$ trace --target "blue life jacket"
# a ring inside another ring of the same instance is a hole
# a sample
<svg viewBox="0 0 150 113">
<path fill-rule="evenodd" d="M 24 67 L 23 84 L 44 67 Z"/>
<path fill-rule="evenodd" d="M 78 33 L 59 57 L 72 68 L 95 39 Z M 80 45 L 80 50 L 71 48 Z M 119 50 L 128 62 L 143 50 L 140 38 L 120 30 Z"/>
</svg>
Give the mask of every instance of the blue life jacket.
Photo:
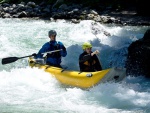
<svg viewBox="0 0 150 113">
<path fill-rule="evenodd" d="M 43 58 L 43 54 L 41 53 L 43 53 L 56 50 L 65 48 L 64 45 L 60 42 L 55 41 L 52 41 L 45 43 L 39 51 L 37 55 L 37 58 Z M 60 65 L 61 61 L 61 57 L 65 57 L 67 55 L 67 51 L 65 50 L 66 51 L 61 50 L 61 51 L 50 53 L 47 54 L 46 64 L 47 62 L 47 64 L 55 66 Z"/>
</svg>

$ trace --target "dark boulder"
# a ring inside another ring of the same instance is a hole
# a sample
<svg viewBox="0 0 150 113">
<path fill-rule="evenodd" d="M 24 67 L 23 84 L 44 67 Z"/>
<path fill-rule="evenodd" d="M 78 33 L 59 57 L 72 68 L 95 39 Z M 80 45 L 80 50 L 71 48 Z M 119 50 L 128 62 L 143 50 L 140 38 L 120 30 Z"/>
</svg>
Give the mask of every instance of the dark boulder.
<svg viewBox="0 0 150 113">
<path fill-rule="evenodd" d="M 150 65 L 149 67 L 150 63 L 150 29 L 148 29 L 145 33 L 142 39 L 140 39 L 132 43 L 131 44 L 128 48 L 128 54 L 126 64 L 127 75 L 134 76 L 144 76 L 148 78 L 150 78 Z"/>
</svg>

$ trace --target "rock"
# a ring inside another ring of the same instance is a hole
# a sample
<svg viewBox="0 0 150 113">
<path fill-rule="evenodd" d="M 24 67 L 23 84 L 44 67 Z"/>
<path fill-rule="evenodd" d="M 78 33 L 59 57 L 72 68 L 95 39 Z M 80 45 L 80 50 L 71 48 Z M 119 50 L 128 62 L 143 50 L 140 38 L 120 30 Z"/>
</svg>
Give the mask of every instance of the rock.
<svg viewBox="0 0 150 113">
<path fill-rule="evenodd" d="M 11 16 L 14 18 L 18 18 L 18 14 L 15 14 Z"/>
<path fill-rule="evenodd" d="M 27 17 L 27 13 L 24 11 L 22 11 L 22 12 L 18 14 L 18 18 Z"/>
<path fill-rule="evenodd" d="M 76 24 L 79 23 L 80 23 L 80 21 L 76 19 L 71 19 L 71 22 Z"/>
<path fill-rule="evenodd" d="M 105 16 L 101 16 L 102 22 L 105 23 L 111 23 L 113 21 L 109 18 L 111 17 Z"/>
<path fill-rule="evenodd" d="M 5 18 L 11 18 L 11 15 L 8 13 L 4 13 L 6 14 L 2 17 Z"/>
<path fill-rule="evenodd" d="M 50 21 L 53 22 L 55 21 L 54 18 L 50 18 Z"/>
<path fill-rule="evenodd" d="M 0 4 L 0 11 L 3 11 L 3 8 Z"/>
<path fill-rule="evenodd" d="M 24 4 L 19 4 L 16 6 L 20 7 L 24 7 Z"/>
<path fill-rule="evenodd" d="M 76 8 L 76 9 L 71 10 L 75 13 L 78 13 L 79 11 L 80 10 Z"/>
<path fill-rule="evenodd" d="M 87 14 L 87 10 L 83 10 L 81 13 L 82 15 L 86 15 Z"/>
<path fill-rule="evenodd" d="M 25 2 L 24 2 L 19 3 L 25 6 Z"/>
<path fill-rule="evenodd" d="M 106 23 L 112 23 L 122 25 L 136 25 L 145 26 L 143 25 L 149 26 L 150 24 L 150 16 L 143 16 L 137 15 L 137 13 L 135 9 L 133 7 L 133 10 L 129 9 L 125 9 L 117 11 L 118 10 L 113 10 L 112 7 L 104 8 L 99 8 L 102 9 L 97 11 L 97 10 L 86 7 L 80 4 L 73 4 L 67 5 L 62 3 L 64 3 L 63 1 L 65 0 L 56 0 L 53 6 L 52 6 L 48 5 L 47 6 L 47 1 L 43 1 L 41 4 L 37 5 L 33 2 L 28 2 L 27 4 L 24 2 L 19 3 L 21 4 L 10 4 L 6 3 L 0 4 L 0 16 L 2 17 L 6 14 L 5 18 L 6 17 L 10 17 L 5 13 L 9 13 L 11 17 L 12 14 L 14 18 L 18 17 L 13 15 L 15 14 L 19 14 L 20 15 L 22 11 L 25 11 L 27 13 L 27 17 L 30 18 L 37 16 L 39 16 L 42 20 L 42 18 L 45 19 L 45 17 L 49 17 L 47 18 L 53 17 L 56 19 L 75 19 L 79 20 L 79 19 L 83 20 L 87 20 L 88 19 L 93 20 L 97 22 Z M 54 7 L 56 5 L 58 6 Z M 100 5 L 99 7 L 101 7 Z"/>
<path fill-rule="evenodd" d="M 50 10 L 47 6 L 46 8 L 43 9 L 44 12 L 48 12 L 49 14 Z"/>
<path fill-rule="evenodd" d="M 63 4 L 59 6 L 59 9 L 66 10 L 68 8 L 66 4 Z"/>
<path fill-rule="evenodd" d="M 11 5 L 7 3 L 3 3 L 2 6 L 5 7 L 9 7 Z"/>
<path fill-rule="evenodd" d="M 18 5 L 14 4 L 13 3 L 12 8 L 16 8 L 16 6 Z"/>
<path fill-rule="evenodd" d="M 91 14 L 98 15 L 98 14 L 95 10 L 91 10 L 90 13 Z"/>
<path fill-rule="evenodd" d="M 40 8 L 34 8 L 33 11 L 37 13 L 40 13 L 41 12 Z"/>
<path fill-rule="evenodd" d="M 150 29 L 148 29 L 145 33 L 142 39 L 136 41 L 132 43 L 131 44 L 128 48 L 128 54 L 126 64 L 127 75 L 134 76 L 141 76 L 141 75 L 146 77 L 149 78 L 150 78 L 150 71 L 149 67 L 150 63 Z"/>
<path fill-rule="evenodd" d="M 94 21 L 98 22 L 102 22 L 102 20 L 100 16 L 96 16 L 95 18 L 94 16 Z"/>
<path fill-rule="evenodd" d="M 89 14 L 87 15 L 87 19 L 93 20 L 92 19 L 94 18 L 94 14 Z"/>
<path fill-rule="evenodd" d="M 4 9 L 3 7 L 3 11 L 7 13 L 9 12 L 9 7 L 5 7 Z"/>
<path fill-rule="evenodd" d="M 33 7 L 32 8 L 36 7 L 36 4 L 33 2 L 29 2 L 28 1 L 27 6 Z"/>
</svg>

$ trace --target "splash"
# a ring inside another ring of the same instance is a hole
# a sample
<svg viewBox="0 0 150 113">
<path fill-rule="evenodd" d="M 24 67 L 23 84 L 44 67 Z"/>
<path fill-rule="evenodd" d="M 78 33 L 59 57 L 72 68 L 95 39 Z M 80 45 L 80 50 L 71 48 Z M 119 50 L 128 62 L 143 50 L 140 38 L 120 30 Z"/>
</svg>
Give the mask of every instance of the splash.
<svg viewBox="0 0 150 113">
<path fill-rule="evenodd" d="M 119 83 L 114 83 L 112 82 L 100 84 L 90 89 L 84 90 L 79 88 L 67 86 L 63 85 L 59 82 L 51 75 L 45 72 L 36 68 L 32 68 L 28 67 L 28 59 L 25 58 L 9 64 L 4 65 L 0 65 L 0 112 L 27 112 L 34 113 L 41 112 L 39 113 L 60 112 L 83 112 L 92 113 L 90 112 L 99 113 L 150 113 L 150 100 L 149 96 L 150 92 L 150 81 L 141 77 L 128 77 L 123 81 Z M 1 48 L 0 50 L 1 54 L 0 59 L 7 57 L 13 56 L 20 57 L 29 55 L 37 52 L 42 46 L 45 42 L 49 41 L 48 34 L 47 34 L 50 29 L 54 29 L 58 32 L 57 39 L 58 40 L 64 43 L 67 48 L 68 55 L 62 58 L 62 65 L 68 67 L 68 69 L 79 70 L 78 61 L 79 54 L 83 51 L 81 47 L 82 43 L 88 41 L 92 43 L 93 47 L 92 50 L 99 50 L 100 52 L 98 57 L 102 65 L 103 69 L 111 67 L 123 67 L 126 59 L 127 53 L 127 49 L 130 43 L 138 39 L 142 38 L 145 31 L 148 27 L 144 26 L 143 27 L 119 26 L 108 24 L 110 25 L 103 25 L 99 23 L 95 23 L 95 25 L 93 21 L 82 21 L 81 23 L 77 24 L 70 23 L 63 20 L 63 21 L 52 22 L 40 20 L 32 20 L 10 19 L 0 19 L 0 42 Z"/>
</svg>

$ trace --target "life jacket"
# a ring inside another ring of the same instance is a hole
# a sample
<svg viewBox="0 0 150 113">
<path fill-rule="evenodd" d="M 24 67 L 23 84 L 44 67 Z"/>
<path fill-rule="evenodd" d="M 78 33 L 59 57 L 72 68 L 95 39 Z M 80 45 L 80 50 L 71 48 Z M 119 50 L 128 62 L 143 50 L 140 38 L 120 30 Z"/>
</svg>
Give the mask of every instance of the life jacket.
<svg viewBox="0 0 150 113">
<path fill-rule="evenodd" d="M 51 58 L 49 57 L 54 58 L 60 58 L 61 56 L 60 52 L 52 52 L 54 53 L 49 53 L 47 54 L 47 58 Z M 48 50 L 56 50 L 60 49 L 60 45 L 59 42 L 55 42 L 58 43 L 54 45 L 50 42 L 49 41 L 50 45 L 50 49 Z"/>
<path fill-rule="evenodd" d="M 96 64 L 96 61 L 94 59 L 90 59 L 90 60 L 84 62 L 83 64 L 85 65 L 84 70 L 91 71 L 95 71 L 94 67 L 92 66 Z"/>
<path fill-rule="evenodd" d="M 89 66 L 90 68 L 90 66 L 95 64 L 96 62 L 94 59 L 92 62 L 86 61 L 85 60 L 84 65 Z"/>
</svg>

